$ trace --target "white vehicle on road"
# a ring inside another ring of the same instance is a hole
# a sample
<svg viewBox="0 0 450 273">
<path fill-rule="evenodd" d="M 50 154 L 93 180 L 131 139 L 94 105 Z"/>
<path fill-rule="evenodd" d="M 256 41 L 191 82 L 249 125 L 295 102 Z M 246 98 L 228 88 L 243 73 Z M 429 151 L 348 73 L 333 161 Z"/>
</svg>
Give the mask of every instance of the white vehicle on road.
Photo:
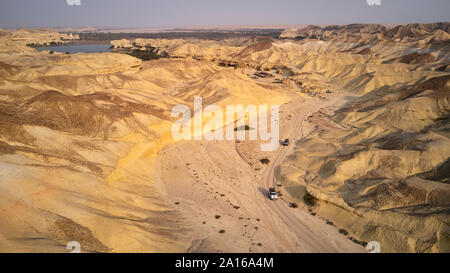
<svg viewBox="0 0 450 273">
<path fill-rule="evenodd" d="M 277 193 L 275 189 L 276 188 L 271 188 L 273 187 L 269 188 L 269 196 L 271 200 L 277 200 Z"/>
</svg>

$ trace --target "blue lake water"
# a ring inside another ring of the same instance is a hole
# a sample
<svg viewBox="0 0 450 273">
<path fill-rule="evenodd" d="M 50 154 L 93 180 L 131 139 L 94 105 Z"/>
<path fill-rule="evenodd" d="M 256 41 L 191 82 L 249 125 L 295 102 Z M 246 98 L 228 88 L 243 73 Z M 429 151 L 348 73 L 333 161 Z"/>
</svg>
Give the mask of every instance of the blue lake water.
<svg viewBox="0 0 450 273">
<path fill-rule="evenodd" d="M 62 53 L 68 52 L 72 54 L 82 52 L 89 53 L 110 52 L 110 48 L 111 44 L 67 44 L 67 45 L 45 46 L 37 47 L 35 48 L 39 51 L 49 50 L 56 52 L 64 52 Z"/>
</svg>

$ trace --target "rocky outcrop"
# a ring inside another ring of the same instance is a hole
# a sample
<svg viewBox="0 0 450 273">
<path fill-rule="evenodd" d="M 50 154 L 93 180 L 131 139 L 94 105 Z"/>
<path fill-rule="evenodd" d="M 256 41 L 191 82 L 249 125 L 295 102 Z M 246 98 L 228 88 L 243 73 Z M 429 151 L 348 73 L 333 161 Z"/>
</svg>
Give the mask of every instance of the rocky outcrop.
<svg viewBox="0 0 450 273">
<path fill-rule="evenodd" d="M 281 175 L 290 187 L 304 186 L 309 194 L 320 200 L 313 209 L 333 222 L 339 227 L 348 230 L 352 236 L 366 242 L 374 240 L 380 242 L 384 252 L 447 252 L 449 248 L 449 238 L 450 188 L 447 167 L 450 156 L 450 141 L 448 137 L 450 104 L 450 75 L 436 77 L 410 87 L 396 91 L 391 88 L 373 91 L 357 99 L 335 113 L 325 113 L 309 117 L 308 121 L 315 126 L 315 130 L 306 138 L 296 143 L 295 152 L 283 163 Z"/>
<path fill-rule="evenodd" d="M 381 34 L 385 39 L 389 39 L 397 41 L 410 41 L 422 39 L 438 31 L 449 32 L 450 26 L 449 22 L 440 22 L 442 23 L 420 24 L 414 24 L 400 25 L 393 27 L 387 27 L 375 24 L 361 24 L 339 25 L 331 25 L 324 27 L 310 25 L 302 29 L 293 29 L 285 30 L 280 36 L 280 38 L 303 39 L 310 38 L 308 39 L 330 40 L 343 39 L 359 37 L 369 34 Z"/>
<path fill-rule="evenodd" d="M 33 50 L 26 45 L 44 45 L 63 44 L 71 42 L 73 40 L 79 39 L 79 35 L 68 33 L 59 33 L 51 30 L 43 29 L 38 30 L 28 29 L 21 29 L 14 31 L 4 30 L 0 29 L 0 53 L 15 52 L 29 52 Z"/>
<path fill-rule="evenodd" d="M 324 76 L 334 82 L 344 85 L 347 90 L 360 94 L 366 93 L 386 85 L 392 85 L 396 83 L 406 83 L 420 80 L 431 70 L 446 69 L 441 67 L 449 62 L 448 51 L 449 34 L 445 31 L 449 26 L 446 22 L 436 24 L 414 24 L 398 27 L 407 29 L 416 34 L 414 38 L 407 34 L 399 35 L 404 31 L 396 30 L 379 25 L 355 24 L 343 26 L 330 26 L 324 27 L 310 26 L 298 31 L 302 36 L 295 39 L 272 40 L 264 38 L 231 39 L 219 41 L 192 39 L 186 40 L 176 39 L 172 40 L 162 39 L 137 39 L 132 42 L 120 42 L 137 49 L 150 47 L 163 54 L 172 58 L 191 58 L 210 61 L 220 65 L 238 67 L 243 69 L 272 70 L 283 74 L 287 72 L 291 75 L 291 79 L 300 80 L 300 76 L 309 73 L 318 77 Z"/>
</svg>

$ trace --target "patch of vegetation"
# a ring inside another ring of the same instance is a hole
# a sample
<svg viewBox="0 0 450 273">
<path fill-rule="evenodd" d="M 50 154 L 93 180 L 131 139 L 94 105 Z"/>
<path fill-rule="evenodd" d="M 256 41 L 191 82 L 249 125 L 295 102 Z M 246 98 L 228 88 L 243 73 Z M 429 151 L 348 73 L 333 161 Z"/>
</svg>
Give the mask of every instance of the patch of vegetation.
<svg viewBox="0 0 450 273">
<path fill-rule="evenodd" d="M 215 219 L 220 219 L 222 217 L 219 215 L 215 215 Z"/>
<path fill-rule="evenodd" d="M 270 162 L 271 161 L 267 158 L 262 158 L 264 159 L 260 159 L 260 162 L 263 164 L 269 164 Z"/>
<path fill-rule="evenodd" d="M 294 202 L 292 202 L 288 205 L 292 208 L 298 208 L 298 204 Z"/>
<path fill-rule="evenodd" d="M 178 205 L 180 204 L 180 202 L 176 202 L 173 204 Z"/>
<path fill-rule="evenodd" d="M 49 52 L 50 55 L 54 54 L 54 51 L 52 50 L 50 51 Z"/>
<path fill-rule="evenodd" d="M 448 116 L 443 116 L 441 117 L 435 118 L 433 121 L 435 122 L 448 120 L 450 117 Z"/>
<path fill-rule="evenodd" d="M 184 31 L 179 30 L 175 31 L 154 33 L 130 33 L 122 32 L 118 33 L 106 32 L 83 32 L 73 33 L 79 35 L 80 40 L 89 41 L 106 41 L 126 39 L 130 40 L 134 40 L 138 38 L 151 39 L 184 39 L 193 38 L 209 40 L 215 40 L 220 41 L 224 39 L 244 37 L 267 37 L 278 38 L 284 29 L 280 28 L 281 29 L 259 29 L 229 30 L 223 30 L 210 29 L 202 31 Z"/>
<path fill-rule="evenodd" d="M 317 198 L 316 198 L 307 192 L 306 193 L 304 197 L 304 200 L 306 204 L 310 206 L 314 206 L 316 204 L 317 200 Z"/>
<path fill-rule="evenodd" d="M 157 53 L 154 48 L 149 48 L 144 50 L 138 49 L 134 49 L 128 52 L 124 52 L 129 55 L 140 59 L 144 61 L 155 60 L 157 60 L 161 58 L 165 58 L 167 57 L 166 55 L 162 55 Z"/>
<path fill-rule="evenodd" d="M 346 236 L 349 234 L 348 231 L 347 231 L 344 229 L 339 229 L 339 233 L 340 233 Z"/>
<path fill-rule="evenodd" d="M 362 246 L 365 247 L 367 246 L 367 242 L 361 241 L 356 239 L 352 237 L 348 238 L 353 242 Z"/>
<path fill-rule="evenodd" d="M 225 229 L 224 231 L 223 229 L 218 232 L 223 234 L 224 232 L 225 234 Z"/>
</svg>

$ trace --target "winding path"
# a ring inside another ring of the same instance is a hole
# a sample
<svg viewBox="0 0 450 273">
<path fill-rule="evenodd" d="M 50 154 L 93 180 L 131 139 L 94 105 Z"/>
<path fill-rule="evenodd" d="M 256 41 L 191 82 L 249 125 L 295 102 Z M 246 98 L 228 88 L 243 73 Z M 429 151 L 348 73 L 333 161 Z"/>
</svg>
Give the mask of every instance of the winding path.
<svg viewBox="0 0 450 273">
<path fill-rule="evenodd" d="M 310 228 L 306 223 L 307 219 L 302 219 L 302 214 L 307 213 L 290 207 L 287 201 L 280 199 L 276 201 L 272 201 L 267 198 L 270 207 L 291 230 L 295 232 L 300 242 L 307 246 L 315 252 L 344 252 L 336 245 L 330 244 L 323 235 L 310 229 Z M 296 140 L 304 137 L 304 123 L 307 117 L 318 110 L 318 108 L 322 108 L 331 105 L 325 101 L 313 106 L 305 107 L 301 112 L 293 113 L 295 126 L 289 133 L 290 134 L 281 138 L 290 138 L 292 143 Z M 292 145 L 287 147 L 280 145 L 276 151 L 274 158 L 269 167 L 265 170 L 262 181 L 264 189 L 274 186 L 275 171 L 276 167 L 280 165 L 284 159 L 293 150 Z M 359 252 L 363 251 L 363 249 L 355 244 L 354 252 Z"/>
</svg>

